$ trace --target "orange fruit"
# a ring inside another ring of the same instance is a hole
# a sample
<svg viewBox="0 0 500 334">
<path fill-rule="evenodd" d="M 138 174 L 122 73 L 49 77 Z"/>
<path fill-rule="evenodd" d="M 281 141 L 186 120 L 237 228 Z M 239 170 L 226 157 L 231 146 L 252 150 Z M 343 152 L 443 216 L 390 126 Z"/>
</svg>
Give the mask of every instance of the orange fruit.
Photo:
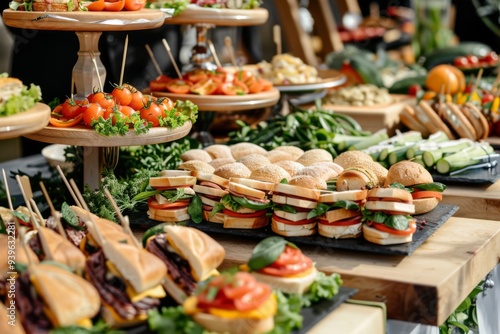
<svg viewBox="0 0 500 334">
<path fill-rule="evenodd" d="M 457 68 L 451 65 L 446 64 L 442 64 L 433 68 L 428 72 L 426 80 L 426 88 L 437 93 L 441 93 L 449 94 L 453 95 L 465 89 L 465 77 L 463 73 Z"/>
</svg>

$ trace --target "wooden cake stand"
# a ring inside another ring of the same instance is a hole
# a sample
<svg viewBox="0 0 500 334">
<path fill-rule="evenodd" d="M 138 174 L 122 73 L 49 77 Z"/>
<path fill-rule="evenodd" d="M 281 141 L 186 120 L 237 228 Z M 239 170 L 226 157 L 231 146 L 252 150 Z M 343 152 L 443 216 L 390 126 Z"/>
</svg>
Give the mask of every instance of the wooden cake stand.
<svg viewBox="0 0 500 334">
<path fill-rule="evenodd" d="M 41 103 L 36 103 L 35 106 L 25 111 L 10 116 L 0 117 L 0 140 L 12 138 L 38 131 L 45 127 L 49 122 L 51 109 L 48 105 Z"/>
</svg>

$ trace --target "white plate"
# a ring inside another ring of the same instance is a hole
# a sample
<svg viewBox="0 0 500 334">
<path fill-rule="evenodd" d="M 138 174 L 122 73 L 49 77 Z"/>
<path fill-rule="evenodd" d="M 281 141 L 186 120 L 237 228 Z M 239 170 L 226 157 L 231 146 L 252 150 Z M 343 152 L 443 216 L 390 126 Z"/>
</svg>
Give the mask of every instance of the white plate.
<svg viewBox="0 0 500 334">
<path fill-rule="evenodd" d="M 72 169 L 72 163 L 65 161 L 64 150 L 70 146 L 59 144 L 53 144 L 43 148 L 41 152 L 42 156 L 44 156 L 48 162 L 50 166 L 55 168 L 58 164 L 64 171 L 65 169 L 69 173 Z"/>
</svg>

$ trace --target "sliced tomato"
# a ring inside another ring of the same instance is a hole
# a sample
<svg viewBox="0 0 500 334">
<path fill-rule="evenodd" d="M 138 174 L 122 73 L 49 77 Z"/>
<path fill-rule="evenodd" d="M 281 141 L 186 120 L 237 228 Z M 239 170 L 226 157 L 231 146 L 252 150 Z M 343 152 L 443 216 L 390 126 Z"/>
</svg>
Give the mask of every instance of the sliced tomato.
<svg viewBox="0 0 500 334">
<path fill-rule="evenodd" d="M 271 287 L 266 284 L 259 283 L 251 290 L 249 292 L 238 298 L 234 299 L 234 303 L 236 310 L 243 312 L 252 310 L 256 309 L 261 305 L 268 299 L 272 292 Z"/>
<path fill-rule="evenodd" d="M 253 213 L 238 213 L 227 209 L 223 209 L 222 213 L 232 217 L 243 218 L 250 218 L 259 217 L 265 215 L 267 212 L 267 210 L 263 210 L 257 211 Z"/>
<path fill-rule="evenodd" d="M 290 276 L 302 273 L 307 270 L 311 268 L 313 264 L 311 259 L 305 257 L 304 262 L 277 267 L 272 265 L 261 269 L 258 272 L 269 275 L 283 277 Z"/>
<path fill-rule="evenodd" d="M 438 199 L 438 200 L 442 200 L 442 193 L 437 191 L 414 191 L 412 194 L 413 199 L 431 198 L 434 197 Z"/>
<path fill-rule="evenodd" d="M 361 222 L 362 216 L 360 215 L 361 216 L 357 216 L 341 220 L 333 222 L 329 222 L 326 220 L 318 219 L 318 223 L 320 224 L 334 226 L 348 226 L 358 224 Z"/>
<path fill-rule="evenodd" d="M 238 82 L 236 79 L 232 82 L 227 82 L 223 83 L 220 87 L 222 94 L 227 95 L 233 96 L 236 95 L 245 95 L 249 92 L 248 87 L 239 81 Z"/>
<path fill-rule="evenodd" d="M 190 92 L 191 86 L 192 84 L 188 81 L 180 79 L 173 79 L 166 83 L 166 89 L 172 93 L 177 94 L 187 94 Z"/>
<path fill-rule="evenodd" d="M 125 4 L 124 6 L 125 10 L 130 11 L 137 11 L 145 7 L 146 3 L 146 0 L 125 0 Z"/>
<path fill-rule="evenodd" d="M 153 197 L 152 197 L 148 199 L 148 207 L 159 210 L 166 209 L 176 209 L 186 207 L 190 204 L 189 200 L 172 202 L 173 203 L 165 203 L 161 204 Z"/>
<path fill-rule="evenodd" d="M 295 264 L 301 262 L 303 258 L 303 254 L 299 248 L 295 248 L 287 245 L 282 253 L 278 258 L 278 259 L 271 265 L 280 267 L 281 266 L 285 266 L 291 264 Z"/>
<path fill-rule="evenodd" d="M 250 76 L 252 77 L 248 77 L 244 82 L 248 88 L 250 94 L 254 94 L 258 93 L 262 91 L 262 87 L 260 83 L 256 77 L 254 76 Z"/>
<path fill-rule="evenodd" d="M 371 222 L 370 226 L 382 232 L 385 232 L 390 234 L 399 235 L 405 236 L 413 234 L 416 230 L 416 223 L 415 221 L 411 221 L 408 228 L 404 230 L 397 230 L 389 227 L 384 224 L 377 223 L 373 222 Z"/>
<path fill-rule="evenodd" d="M 310 224 L 314 222 L 315 220 L 315 218 L 299 220 L 300 221 L 291 221 L 278 216 L 274 214 L 273 214 L 272 218 L 278 222 L 285 224 L 292 225 L 301 225 Z"/>
<path fill-rule="evenodd" d="M 211 74 L 212 73 L 208 70 L 204 69 L 194 69 L 183 75 L 184 79 L 193 83 L 196 83 L 200 81 L 208 78 Z"/>
<path fill-rule="evenodd" d="M 262 91 L 267 91 L 273 88 L 273 86 L 272 82 L 266 79 L 262 78 L 258 78 L 258 81 L 262 88 Z"/>
<path fill-rule="evenodd" d="M 83 114 L 82 113 L 71 119 L 60 118 L 52 117 L 48 120 L 50 124 L 56 127 L 72 127 L 77 125 L 80 124 L 83 118 Z"/>
<path fill-rule="evenodd" d="M 94 0 L 90 1 L 85 1 L 79 2 L 90 11 L 100 11 L 104 10 L 105 5 L 105 1 L 103 0 Z"/>
<path fill-rule="evenodd" d="M 124 8 L 125 4 L 125 0 L 106 0 L 105 3 L 104 10 L 107 11 L 120 11 Z"/>
<path fill-rule="evenodd" d="M 190 92 L 199 95 L 211 95 L 215 93 L 218 89 L 221 84 L 221 83 L 217 81 L 207 77 L 207 78 L 202 79 L 192 86 L 191 87 Z"/>
<path fill-rule="evenodd" d="M 240 275 L 244 273 L 236 273 L 235 276 L 236 276 L 235 281 L 232 285 L 227 285 L 222 288 L 222 290 L 225 296 L 230 299 L 233 299 L 242 297 L 253 289 L 257 286 L 257 282 L 253 276 L 249 275 Z"/>
</svg>

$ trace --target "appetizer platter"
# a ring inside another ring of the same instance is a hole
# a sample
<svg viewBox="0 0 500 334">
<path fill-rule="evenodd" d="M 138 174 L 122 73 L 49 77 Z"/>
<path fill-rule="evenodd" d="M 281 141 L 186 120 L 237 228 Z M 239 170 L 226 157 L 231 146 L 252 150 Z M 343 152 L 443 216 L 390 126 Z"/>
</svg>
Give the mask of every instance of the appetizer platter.
<svg viewBox="0 0 500 334">
<path fill-rule="evenodd" d="M 267 20 L 269 15 L 267 10 L 263 8 L 245 9 L 213 8 L 197 6 L 198 5 L 189 4 L 186 9 L 177 15 L 171 17 L 165 18 L 165 24 L 195 24 L 200 23 L 212 25 L 236 26 L 259 25 L 264 24 Z"/>
<path fill-rule="evenodd" d="M 483 162 L 470 166 L 470 168 L 464 168 L 461 172 L 450 175 L 443 175 L 435 172 L 431 172 L 436 181 L 448 184 L 472 184 L 476 185 L 485 184 L 492 184 L 500 179 L 500 170 L 498 166 L 500 159 L 497 153 L 489 159 L 485 159 Z"/>
<path fill-rule="evenodd" d="M 274 85 L 280 92 L 287 93 L 304 93 L 336 87 L 341 85 L 346 82 L 346 77 L 342 74 L 334 70 L 323 70 L 319 69 L 318 72 L 319 78 L 317 82 L 305 83 L 300 83 L 280 84 Z"/>
</svg>

